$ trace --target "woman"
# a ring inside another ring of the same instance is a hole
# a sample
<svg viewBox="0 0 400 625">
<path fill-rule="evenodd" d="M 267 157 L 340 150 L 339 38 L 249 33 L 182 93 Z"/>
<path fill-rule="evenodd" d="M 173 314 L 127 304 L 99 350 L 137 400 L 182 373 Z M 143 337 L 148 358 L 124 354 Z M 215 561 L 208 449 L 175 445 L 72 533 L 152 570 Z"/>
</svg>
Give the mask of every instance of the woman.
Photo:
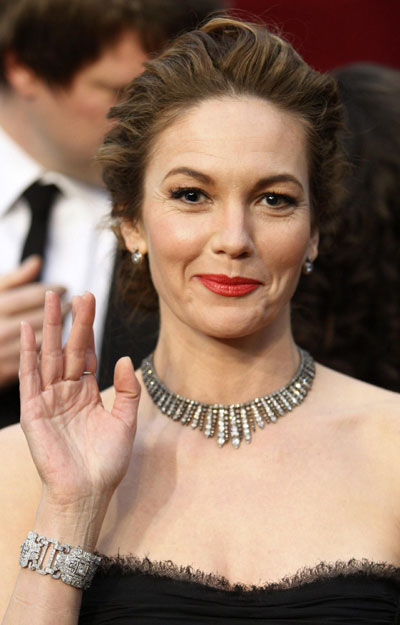
<svg viewBox="0 0 400 625">
<path fill-rule="evenodd" d="M 32 330 L 23 325 L 21 369 L 22 423 L 39 479 L 19 431 L 11 429 L 2 434 L 1 451 L 8 478 L 3 480 L 2 551 L 2 610 L 12 596 L 2 625 L 31 623 L 68 625 L 91 623 L 247 623 L 252 621 L 290 623 L 393 623 L 398 605 L 399 526 L 398 397 L 317 365 L 293 343 L 290 324 L 290 301 L 302 270 L 309 273 L 317 254 L 319 217 L 337 197 L 342 166 L 336 136 L 342 120 L 333 79 L 314 73 L 286 43 L 259 26 L 218 18 L 179 40 L 129 88 L 124 102 L 114 109 L 115 126 L 102 152 L 106 181 L 113 195 L 116 229 L 142 282 L 149 271 L 160 306 L 160 336 L 154 355 L 135 376 L 128 357 L 117 362 L 114 387 L 99 397 L 94 374 L 96 366 L 91 328 L 94 315 L 94 299 L 89 293 L 74 301 L 75 323 L 63 354 L 60 344 L 60 313 L 57 295 L 48 293 L 42 352 L 38 364 Z M 53 540 L 43 562 L 45 544 L 33 533 L 24 541 L 18 573 L 17 547 L 29 530 Z M 44 569 L 49 559 L 55 577 L 35 574 L 28 565 Z M 104 555 L 91 587 L 82 594 L 98 564 L 94 550 Z M 74 547 L 72 555 L 65 552 L 59 542 Z"/>
</svg>

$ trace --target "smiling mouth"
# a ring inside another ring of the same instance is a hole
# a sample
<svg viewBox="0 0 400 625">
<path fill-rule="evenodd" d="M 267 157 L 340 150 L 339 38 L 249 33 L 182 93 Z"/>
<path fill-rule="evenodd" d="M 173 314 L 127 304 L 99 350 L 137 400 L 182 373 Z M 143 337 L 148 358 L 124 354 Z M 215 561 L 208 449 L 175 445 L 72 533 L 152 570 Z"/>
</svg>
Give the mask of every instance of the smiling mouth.
<svg viewBox="0 0 400 625">
<path fill-rule="evenodd" d="M 243 296 L 257 289 L 262 284 L 260 281 L 249 278 L 239 276 L 231 278 L 222 274 L 202 274 L 194 276 L 199 279 L 206 288 L 213 292 L 226 297 L 238 297 Z"/>
</svg>

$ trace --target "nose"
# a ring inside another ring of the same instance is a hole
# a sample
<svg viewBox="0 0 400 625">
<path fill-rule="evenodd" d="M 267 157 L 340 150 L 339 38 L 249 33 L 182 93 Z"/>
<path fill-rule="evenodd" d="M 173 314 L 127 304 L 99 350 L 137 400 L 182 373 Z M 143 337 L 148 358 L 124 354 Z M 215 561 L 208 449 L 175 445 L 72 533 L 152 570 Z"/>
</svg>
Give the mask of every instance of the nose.
<svg viewBox="0 0 400 625">
<path fill-rule="evenodd" d="M 212 249 L 215 254 L 225 254 L 232 258 L 245 258 L 252 254 L 254 247 L 252 234 L 248 216 L 246 213 L 246 208 L 236 204 L 235 206 L 229 207 L 225 207 L 219 214 L 218 219 L 212 241 Z"/>
</svg>

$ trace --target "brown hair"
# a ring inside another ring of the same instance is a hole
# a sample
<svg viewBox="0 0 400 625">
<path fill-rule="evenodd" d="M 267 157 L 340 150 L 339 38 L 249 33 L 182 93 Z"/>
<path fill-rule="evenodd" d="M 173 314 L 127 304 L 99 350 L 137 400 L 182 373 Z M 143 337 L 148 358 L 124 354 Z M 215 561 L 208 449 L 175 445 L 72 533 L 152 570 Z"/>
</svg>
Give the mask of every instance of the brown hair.
<svg viewBox="0 0 400 625">
<path fill-rule="evenodd" d="M 7 86 L 5 56 L 6 52 L 13 52 L 19 61 L 30 68 L 50 85 L 67 87 L 74 76 L 84 65 L 95 61 L 106 47 L 112 45 L 123 32 L 131 29 L 137 32 L 145 51 L 155 55 L 175 36 L 194 28 L 212 12 L 224 8 L 224 0 L 0 0 L 0 85 Z"/>
<path fill-rule="evenodd" d="M 334 73 L 344 106 L 347 129 L 342 138 L 350 167 L 344 181 L 347 192 L 346 200 L 338 205 L 335 234 L 326 233 L 324 224 L 321 233 L 320 254 L 312 275 L 302 280 L 294 297 L 293 308 L 293 326 L 296 339 L 322 363 L 365 381 L 400 392 L 400 206 L 399 191 L 400 169 L 400 72 L 383 66 L 368 64 L 356 64 L 337 69 Z"/>
<path fill-rule="evenodd" d="M 312 70 L 287 42 L 260 25 L 219 17 L 211 20 L 200 29 L 182 36 L 157 59 L 147 64 L 147 70 L 132 82 L 126 91 L 124 100 L 112 109 L 111 116 L 117 122 L 100 151 L 99 157 L 104 167 L 104 180 L 113 196 L 113 217 L 118 219 L 116 230 L 121 242 L 118 220 L 137 220 L 140 216 L 146 165 L 155 141 L 164 128 L 188 109 L 209 98 L 231 95 L 249 95 L 264 99 L 297 116 L 304 126 L 308 137 L 310 181 L 310 190 L 314 224 L 318 223 L 329 211 L 330 205 L 337 200 L 340 190 L 339 180 L 342 169 L 341 151 L 337 139 L 337 130 L 341 126 L 342 116 L 335 82 L 331 77 Z M 123 287 L 129 299 L 144 308 L 153 308 L 157 306 L 156 294 L 151 283 L 147 258 L 138 271 L 134 271 L 127 252 L 122 265 Z"/>
</svg>

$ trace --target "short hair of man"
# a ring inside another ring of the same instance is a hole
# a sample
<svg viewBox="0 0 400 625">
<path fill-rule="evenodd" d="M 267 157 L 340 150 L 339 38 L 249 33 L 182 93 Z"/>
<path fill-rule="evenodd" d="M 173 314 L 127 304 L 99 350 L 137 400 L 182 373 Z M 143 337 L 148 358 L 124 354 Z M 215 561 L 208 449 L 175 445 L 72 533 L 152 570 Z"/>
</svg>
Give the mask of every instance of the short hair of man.
<svg viewBox="0 0 400 625">
<path fill-rule="evenodd" d="M 96 60 L 104 49 L 113 44 L 124 31 L 133 30 L 137 33 L 144 50 L 152 55 L 158 53 L 170 39 L 181 33 L 192 29 L 205 20 L 209 14 L 224 8 L 224 0 L 0 0 L 0 88 L 8 86 L 5 58 L 7 53 L 12 53 L 18 61 L 34 71 L 36 75 L 52 86 L 68 87 L 77 72 L 84 66 Z"/>
</svg>

